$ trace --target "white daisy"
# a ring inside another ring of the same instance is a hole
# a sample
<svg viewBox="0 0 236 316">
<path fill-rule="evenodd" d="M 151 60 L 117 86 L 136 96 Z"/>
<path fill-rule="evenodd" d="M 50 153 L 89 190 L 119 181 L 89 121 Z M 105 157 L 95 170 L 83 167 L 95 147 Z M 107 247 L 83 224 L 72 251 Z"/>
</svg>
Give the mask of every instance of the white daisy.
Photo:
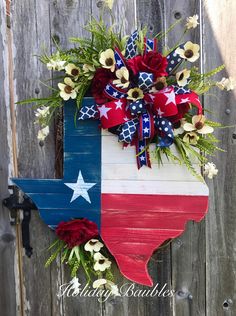
<svg viewBox="0 0 236 316">
<path fill-rule="evenodd" d="M 59 71 L 63 70 L 66 63 L 66 61 L 58 60 L 50 60 L 46 65 L 49 71 L 50 70 L 55 70 Z"/>
<path fill-rule="evenodd" d="M 38 140 L 42 141 L 46 140 L 45 139 L 49 134 L 49 126 L 47 126 L 43 128 L 38 131 L 38 135 L 37 136 Z"/>
<path fill-rule="evenodd" d="M 89 252 L 93 253 L 94 252 L 99 252 L 102 247 L 104 246 L 99 240 L 95 239 L 92 239 L 90 240 L 85 244 L 84 249 Z"/>
<path fill-rule="evenodd" d="M 195 131 L 200 134 L 206 134 L 211 133 L 214 131 L 213 127 L 209 126 L 205 124 L 206 119 L 204 115 L 194 115 L 192 118 L 192 123 L 185 123 L 183 126 L 184 130 L 190 132 Z"/>
<path fill-rule="evenodd" d="M 226 89 L 228 91 L 233 90 L 235 88 L 236 84 L 236 82 L 234 78 L 230 77 L 228 78 L 222 78 L 222 80 L 221 81 L 216 83 L 217 87 L 221 89 L 222 90 Z"/>
<path fill-rule="evenodd" d="M 208 162 L 204 167 L 204 175 L 207 175 L 208 177 L 208 178 L 212 179 L 214 176 L 218 174 L 218 169 L 217 169 L 215 164 L 211 162 Z"/>
<path fill-rule="evenodd" d="M 58 86 L 60 90 L 60 95 L 62 99 L 66 101 L 70 99 L 75 99 L 77 95 L 77 93 L 75 89 L 75 83 L 68 77 L 67 76 L 64 80 L 64 84 L 62 83 L 58 83 Z"/>
<path fill-rule="evenodd" d="M 139 88 L 134 88 L 129 90 L 128 91 L 128 95 L 127 99 L 134 101 L 139 100 L 137 99 L 142 99 L 144 96 L 143 91 Z"/>
<path fill-rule="evenodd" d="M 67 66 L 66 64 L 65 70 L 68 75 L 73 76 L 73 77 L 75 81 L 77 80 L 80 73 L 80 71 L 79 67 L 78 67 L 71 63 L 70 62 Z"/>
<path fill-rule="evenodd" d="M 113 283 L 112 281 L 101 278 L 102 279 L 98 279 L 93 282 L 93 288 L 100 288 L 104 287 L 110 290 L 113 295 L 116 296 L 121 296 L 119 292 L 118 286 Z"/>
<path fill-rule="evenodd" d="M 195 28 L 199 25 L 198 21 L 198 17 L 199 18 L 197 14 L 189 17 L 188 17 L 186 21 L 187 21 L 186 26 L 187 29 Z"/>
<path fill-rule="evenodd" d="M 104 271 L 109 268 L 110 268 L 111 264 L 111 261 L 107 259 L 109 258 L 104 257 L 101 253 L 97 252 L 94 255 L 95 264 L 94 265 L 94 270 L 97 271 Z"/>
<path fill-rule="evenodd" d="M 185 69 L 183 70 L 182 70 L 176 73 L 176 79 L 179 86 L 186 86 L 188 82 L 188 79 L 190 76 L 191 71 L 186 69 Z"/>
<path fill-rule="evenodd" d="M 129 79 L 129 72 L 127 68 L 126 67 L 122 67 L 116 71 L 116 77 L 119 79 L 113 80 L 113 82 L 117 87 L 124 88 L 128 88 L 129 84 L 130 84 Z"/>
<path fill-rule="evenodd" d="M 182 48 L 178 47 L 175 52 L 182 58 L 188 60 L 190 62 L 194 62 L 199 58 L 200 54 L 199 55 L 200 46 L 197 44 L 195 44 L 190 41 L 188 41 L 184 46 L 184 48 Z"/>
<path fill-rule="evenodd" d="M 107 49 L 107 50 L 101 53 L 100 56 L 99 62 L 100 62 L 103 68 L 110 69 L 113 73 L 115 70 L 115 60 L 114 51 L 111 49 Z"/>
</svg>

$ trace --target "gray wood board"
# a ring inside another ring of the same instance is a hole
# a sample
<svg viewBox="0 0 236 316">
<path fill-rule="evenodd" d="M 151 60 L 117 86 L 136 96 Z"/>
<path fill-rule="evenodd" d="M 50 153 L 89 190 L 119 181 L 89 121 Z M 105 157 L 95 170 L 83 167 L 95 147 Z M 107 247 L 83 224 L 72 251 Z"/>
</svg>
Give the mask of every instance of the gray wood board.
<svg viewBox="0 0 236 316">
<path fill-rule="evenodd" d="M 208 214 L 206 218 L 206 282 L 206 312 L 208 316 L 236 315 L 236 248 L 235 244 L 236 238 L 236 161 L 236 127 L 224 129 L 219 129 L 216 133 L 221 142 L 220 147 L 227 151 L 224 153 L 219 152 L 212 159 L 219 170 L 218 176 L 212 181 L 208 181 L 210 192 L 210 206 Z M 231 1 L 223 0 L 214 4 L 214 8 L 210 5 L 212 1 L 204 1 L 204 29 L 203 38 L 204 66 L 206 71 L 224 63 L 226 67 L 225 71 L 216 77 L 220 80 L 223 76 L 228 77 L 230 76 L 235 78 L 236 68 L 235 57 L 236 59 L 236 44 L 234 36 L 236 31 L 235 18 L 236 5 L 235 1 Z M 212 111 L 210 116 L 212 120 L 220 121 L 227 126 L 235 124 L 236 120 L 235 92 L 220 91 L 219 89 L 214 89 L 211 94 L 204 96 L 206 110 Z"/>
<path fill-rule="evenodd" d="M 188 223 L 185 233 L 172 243 L 157 251 L 150 262 L 149 269 L 154 280 L 162 286 L 166 283 L 168 287 L 177 291 L 174 298 L 155 297 L 151 298 L 116 298 L 100 305 L 95 298 L 57 298 L 56 294 L 59 285 L 70 280 L 67 268 L 62 267 L 59 262 L 48 269 L 43 268 L 47 257 L 46 249 L 54 237 L 35 211 L 32 217 L 31 226 L 31 242 L 35 252 L 30 260 L 23 254 L 23 293 L 25 315 L 116 315 L 162 315 L 236 315 L 235 295 L 236 291 L 235 276 L 235 191 L 235 141 L 232 136 L 236 129 L 219 130 L 219 136 L 228 154 L 219 153 L 214 160 L 219 168 L 219 177 L 209 184 L 211 195 L 210 208 L 206 223 Z M 12 24 L 14 55 L 14 92 L 16 101 L 31 97 L 47 95 L 49 91 L 38 81 L 50 77 L 49 71 L 32 55 L 39 54 L 45 48 L 50 54 L 55 48 L 52 35 L 63 48 L 71 47 L 67 37 L 86 35 L 82 27 L 89 18 L 91 12 L 95 16 L 99 15 L 99 1 L 87 1 L 79 0 L 65 1 L 61 0 L 51 1 L 45 0 L 30 2 L 23 0 L 12 3 Z M 216 10 L 209 10 L 212 0 L 151 1 L 143 0 L 129 1 L 115 0 L 114 11 L 119 26 L 122 22 L 126 34 L 134 30 L 136 24 L 148 25 L 149 33 L 155 33 L 166 28 L 180 17 L 184 19 L 188 16 L 197 13 L 201 16 L 201 28 L 191 32 L 190 40 L 198 42 L 201 34 L 199 30 L 203 30 L 203 54 L 202 66 L 208 70 L 226 61 L 228 74 L 230 61 L 233 65 L 230 74 L 234 75 L 235 65 L 232 61 L 232 51 L 235 58 L 235 46 L 227 32 L 234 26 L 232 12 L 236 9 L 233 0 L 224 0 L 219 3 Z M 34 110 L 31 106 L 16 106 L 19 176 L 30 177 L 54 177 L 54 158 L 55 151 L 53 131 L 42 148 L 37 140 L 37 127 L 33 124 Z M 6 285 L 0 289 L 0 306 L 4 316 L 14 315 L 17 308 L 15 286 L 19 282 L 14 273 L 15 252 L 14 233 L 8 222 L 8 214 L 6 210 L 0 211 L 0 270 L 1 282 Z M 0 171 L 2 182 L 0 193 L 1 197 L 8 195 L 7 187 L 8 165 L 10 158 L 7 134 L 7 123 L 8 91 L 5 84 L 0 86 L 2 105 L 0 109 L 1 146 Z M 204 97 L 204 103 L 207 109 L 213 110 L 212 119 L 223 121 L 227 125 L 235 123 L 236 115 L 234 95 L 215 90 L 216 98 L 208 96 Z M 184 21 L 161 44 L 171 46 L 180 38 Z M 0 54 L 1 64 L 6 62 L 6 33 L 3 27 L 0 36 Z M 222 33 L 225 39 L 219 44 L 215 38 L 215 32 Z M 8 77 L 6 67 L 0 69 L 1 78 Z M 118 284 L 128 282 L 117 273 Z M 1 10 L 1 25 L 5 25 L 3 10 Z M 229 116 L 225 113 L 226 107 L 231 111 Z M 141 285 L 136 289 L 144 289 Z M 81 281 L 85 282 L 81 274 Z M 214 21 L 214 30 L 211 28 Z"/>
<path fill-rule="evenodd" d="M 8 62 L 7 30 L 6 19 L 6 13 L 5 2 L 0 2 L 0 66 L 0 114 L 0 177 L 1 181 L 0 190 L 0 199 L 1 201 L 9 195 L 8 188 L 8 180 L 9 174 L 11 137 L 9 128 L 10 124 L 9 105 L 10 99 L 8 85 L 9 85 Z M 16 293 L 16 283 L 14 267 L 15 259 L 15 233 L 14 228 L 10 226 L 8 210 L 2 206 L 0 202 L 0 279 L 1 283 L 0 292 L 0 308 L 2 316 L 14 316 L 17 310 Z"/>
</svg>

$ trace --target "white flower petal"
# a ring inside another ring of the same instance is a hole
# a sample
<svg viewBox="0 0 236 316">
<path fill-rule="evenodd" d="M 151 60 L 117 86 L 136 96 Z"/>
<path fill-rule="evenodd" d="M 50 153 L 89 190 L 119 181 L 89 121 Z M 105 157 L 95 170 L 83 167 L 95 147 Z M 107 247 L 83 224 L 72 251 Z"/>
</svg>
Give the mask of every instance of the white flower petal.
<svg viewBox="0 0 236 316">
<path fill-rule="evenodd" d="M 210 126 L 206 125 L 204 125 L 203 128 L 198 130 L 198 133 L 202 134 L 206 134 L 211 133 L 214 131 L 214 128 Z"/>
<path fill-rule="evenodd" d="M 193 124 L 189 123 L 185 123 L 183 126 L 183 129 L 186 131 L 192 131 L 196 130 L 195 126 Z"/>
</svg>

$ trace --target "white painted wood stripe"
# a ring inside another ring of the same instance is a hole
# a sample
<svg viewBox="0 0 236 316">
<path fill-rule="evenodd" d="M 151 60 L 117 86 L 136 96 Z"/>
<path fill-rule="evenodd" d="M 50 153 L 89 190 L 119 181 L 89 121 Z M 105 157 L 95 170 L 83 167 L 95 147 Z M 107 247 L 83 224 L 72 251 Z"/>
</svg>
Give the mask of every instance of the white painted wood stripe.
<svg viewBox="0 0 236 316">
<path fill-rule="evenodd" d="M 170 163 L 165 163 L 161 167 L 156 164 L 152 164 L 152 168 L 144 167 L 139 170 L 137 169 L 134 146 L 123 149 L 122 144 L 119 144 L 117 140 L 117 136 L 109 134 L 103 131 L 102 140 L 102 193 L 133 194 L 152 194 L 175 195 L 197 195 L 208 196 L 208 187 L 203 183 L 199 181 L 187 170 L 185 166 L 179 166 L 178 164 Z"/>
<path fill-rule="evenodd" d="M 208 187 L 204 183 L 198 182 L 192 182 L 170 181 L 136 181 L 130 180 L 132 181 L 126 180 L 102 180 L 102 193 L 106 193 L 113 194 L 111 193 L 122 194 L 141 194 L 145 195 L 149 194 L 160 195 L 182 195 L 203 196 L 209 196 Z"/>
<path fill-rule="evenodd" d="M 122 143 L 119 143 L 118 140 L 117 136 L 113 135 L 110 132 L 110 135 L 105 134 L 104 136 L 102 133 L 102 151 L 103 163 L 110 163 L 112 158 L 113 163 L 122 164 L 131 163 L 136 164 L 136 155 L 135 146 L 129 146 L 125 148 L 124 149 Z M 151 144 L 150 147 L 150 155 L 152 163 L 152 165 L 158 164 L 154 157 L 155 144 Z M 169 160 L 163 155 L 163 164 L 170 164 L 174 165 L 173 161 Z M 179 154 L 177 150 L 173 144 L 171 147 L 172 152 L 178 157 L 180 158 Z M 192 160 L 194 164 L 197 164 L 197 161 L 195 157 Z M 111 158 L 111 154 L 112 152 L 112 156 Z M 177 163 L 175 164 L 179 166 Z M 125 155 L 125 160 L 124 158 Z"/>
<path fill-rule="evenodd" d="M 131 164 L 131 163 L 126 164 L 108 163 L 103 163 L 102 168 L 102 178 L 105 180 L 132 180 L 137 181 L 135 180 L 144 181 L 148 180 L 151 181 L 163 181 L 161 180 L 177 181 L 198 182 L 195 176 L 191 175 L 187 169 L 187 168 L 172 164 L 166 165 L 167 164 L 159 166 L 152 164 L 152 169 L 144 166 L 138 171 L 136 163 Z"/>
</svg>

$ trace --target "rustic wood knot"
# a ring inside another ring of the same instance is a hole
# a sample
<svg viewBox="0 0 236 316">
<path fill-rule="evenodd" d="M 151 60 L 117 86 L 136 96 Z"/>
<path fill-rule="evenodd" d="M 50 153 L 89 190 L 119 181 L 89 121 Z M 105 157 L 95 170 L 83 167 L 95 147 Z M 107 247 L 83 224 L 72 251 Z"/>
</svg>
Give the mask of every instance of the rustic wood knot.
<svg viewBox="0 0 236 316">
<path fill-rule="evenodd" d="M 39 94 L 40 92 L 40 90 L 37 86 L 35 89 L 35 94 Z"/>
<path fill-rule="evenodd" d="M 225 112 L 228 116 L 231 112 L 231 110 L 227 108 L 225 111 Z"/>
<path fill-rule="evenodd" d="M 149 31 L 152 32 L 154 31 L 154 26 L 152 25 L 149 26 Z"/>
<path fill-rule="evenodd" d="M 53 37 L 53 41 L 57 44 L 61 43 L 60 42 L 60 37 L 56 34 L 54 34 Z"/>
<path fill-rule="evenodd" d="M 98 8 L 102 8 L 103 6 L 103 1 L 98 1 L 96 4 Z"/>
<path fill-rule="evenodd" d="M 192 300 L 192 296 L 191 293 L 187 292 L 189 291 L 178 290 L 176 293 L 179 298 L 182 299 L 190 299 L 190 296 Z"/>
<path fill-rule="evenodd" d="M 0 238 L 3 242 L 8 243 L 9 243 L 15 240 L 15 236 L 11 233 L 5 233 L 1 235 Z"/>
<path fill-rule="evenodd" d="M 232 307 L 231 306 L 233 303 L 232 299 L 228 298 L 230 299 L 226 299 L 223 303 L 223 308 L 224 310 L 228 310 Z"/>
<path fill-rule="evenodd" d="M 45 141 L 40 140 L 39 142 L 39 146 L 42 147 L 43 147 L 45 143 L 43 142 Z"/>
<path fill-rule="evenodd" d="M 179 20 L 180 19 L 182 18 L 182 14 L 180 12 L 176 11 L 174 14 L 175 19 Z"/>
<path fill-rule="evenodd" d="M 236 133 L 233 133 L 232 136 L 233 139 L 236 139 Z"/>
</svg>

